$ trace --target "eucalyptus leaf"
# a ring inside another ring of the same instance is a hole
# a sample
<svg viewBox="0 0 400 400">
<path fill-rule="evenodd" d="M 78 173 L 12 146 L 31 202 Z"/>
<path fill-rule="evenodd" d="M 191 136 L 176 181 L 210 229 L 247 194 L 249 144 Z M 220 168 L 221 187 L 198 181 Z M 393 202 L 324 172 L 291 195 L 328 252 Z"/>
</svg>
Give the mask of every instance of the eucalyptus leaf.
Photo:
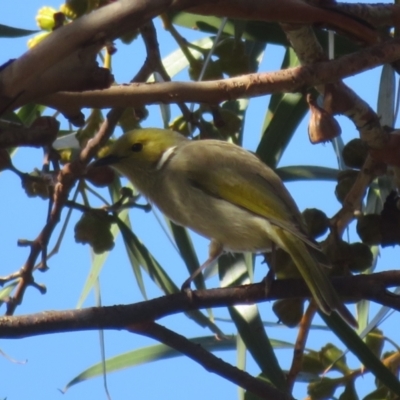
<svg viewBox="0 0 400 400">
<path fill-rule="evenodd" d="M 9 26 L 1 24 L 0 25 L 0 37 L 11 38 L 17 38 L 30 35 L 39 32 L 38 30 L 28 30 Z"/>
<path fill-rule="evenodd" d="M 105 360 L 105 367 L 108 373 L 115 372 L 127 368 L 134 367 L 148 363 L 183 356 L 182 353 L 163 344 L 153 345 L 124 353 Z M 200 345 L 208 351 L 224 351 L 234 349 L 236 344 L 236 337 L 226 337 L 217 340 L 214 335 L 189 339 L 193 342 Z M 102 363 L 98 363 L 82 372 L 70 381 L 65 387 L 63 391 L 67 391 L 72 386 L 76 384 L 102 375 L 103 368 Z"/>
<path fill-rule="evenodd" d="M 278 23 L 261 21 L 247 20 L 246 25 L 241 30 L 242 38 L 257 41 L 280 45 L 286 47 L 290 45 L 282 29 Z M 168 12 L 168 16 L 173 23 L 190 29 L 198 30 L 209 33 L 216 33 L 221 22 L 221 18 L 212 16 L 207 16 L 191 13 L 190 12 Z M 360 48 L 360 46 L 355 45 L 353 41 L 341 36 L 335 35 L 335 52 L 334 57 L 336 58 L 342 55 L 350 53 Z M 317 30 L 316 35 L 318 40 L 324 49 L 328 49 L 329 35 L 326 30 Z M 223 32 L 227 35 L 235 37 L 236 27 L 236 19 L 228 19 Z"/>
<path fill-rule="evenodd" d="M 382 69 L 378 96 L 377 113 L 380 117 L 380 121 L 382 125 L 386 125 L 392 127 L 394 126 L 395 103 L 396 83 L 395 71 L 390 64 L 385 64 Z"/>
</svg>

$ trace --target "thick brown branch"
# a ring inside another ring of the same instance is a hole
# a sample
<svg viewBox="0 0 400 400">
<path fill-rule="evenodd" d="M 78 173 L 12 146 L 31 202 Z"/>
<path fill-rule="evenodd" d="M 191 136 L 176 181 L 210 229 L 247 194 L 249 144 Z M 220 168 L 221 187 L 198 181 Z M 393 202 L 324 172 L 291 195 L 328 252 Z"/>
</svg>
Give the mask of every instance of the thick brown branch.
<svg viewBox="0 0 400 400">
<path fill-rule="evenodd" d="M 170 315 L 191 310 L 215 307 L 222 307 L 239 304 L 251 304 L 285 298 L 308 298 L 310 294 L 304 281 L 296 279 L 276 280 L 271 285 L 268 295 L 265 294 L 265 283 L 228 288 L 193 291 L 191 296 L 181 293 L 165 296 L 151 300 L 128 305 L 123 305 L 77 310 L 55 311 L 23 316 L 6 316 L 0 318 L 0 338 L 18 338 L 45 334 L 86 330 L 109 329 L 123 329 L 128 325 L 141 323 L 158 319 Z M 337 292 L 349 301 L 357 301 L 361 299 L 367 299 L 400 311 L 400 297 L 386 291 L 391 287 L 400 286 L 400 271 L 389 271 L 368 275 L 334 278 L 332 282 Z"/>
<path fill-rule="evenodd" d="M 219 103 L 225 100 L 254 97 L 274 93 L 302 91 L 306 88 L 336 81 L 400 58 L 400 39 L 396 39 L 334 60 L 268 73 L 252 74 L 223 80 L 200 82 L 171 82 L 117 86 L 101 91 L 89 91 L 81 93 L 59 93 L 37 100 L 42 103 L 55 108 L 67 114 L 75 114 L 83 107 L 101 108 L 135 106 L 146 104 L 164 103 L 168 104 L 182 102 Z"/>
<path fill-rule="evenodd" d="M 128 31 L 137 28 L 150 19 L 166 11 L 177 11 L 195 6 L 197 12 L 208 14 L 251 19 L 294 23 L 315 24 L 337 27 L 342 31 L 347 32 L 365 42 L 370 43 L 377 43 L 377 33 L 369 27 L 350 17 L 322 8 L 312 6 L 301 0 L 280 0 L 279 4 L 274 0 L 266 0 L 262 2 L 255 0 L 237 0 L 233 1 L 219 0 L 203 0 L 200 7 L 198 1 L 192 0 L 158 0 L 135 2 L 126 0 L 112 3 L 78 19 L 72 23 L 55 30 L 52 34 L 18 59 L 6 66 L 0 73 L 0 111 L 16 107 L 15 102 L 17 98 L 22 104 L 28 99 L 33 99 L 41 92 L 57 86 L 64 78 L 57 72 L 57 63 L 68 77 L 72 77 L 69 67 L 65 68 L 64 60 L 90 48 L 99 48 L 108 40 L 112 40 Z M 46 85 L 37 85 L 38 81 L 50 70 L 52 71 Z"/>
<path fill-rule="evenodd" d="M 277 2 L 274 0 L 266 0 L 262 1 L 254 0 L 221 0 L 212 3 L 206 2 L 198 6 L 192 8 L 188 11 L 206 15 L 221 16 L 228 16 L 232 18 L 244 18 L 249 19 L 315 25 L 321 25 L 345 32 L 365 43 L 375 43 L 378 39 L 377 32 L 370 28 L 370 27 L 349 15 L 341 14 L 329 9 L 321 7 L 316 7 L 304 1 L 296 0 L 286 0 Z M 323 5 L 324 1 L 319 3 Z"/>
<path fill-rule="evenodd" d="M 104 44 L 105 40 L 114 38 L 124 32 L 140 26 L 147 20 L 155 16 L 174 3 L 179 4 L 185 0 L 158 0 L 135 2 L 124 0 L 125 1 L 114 2 L 74 21 L 74 22 L 56 30 L 44 40 L 1 71 L 0 76 L 0 110 L 5 110 L 18 97 L 23 100 L 26 92 L 31 90 L 36 85 L 36 81 L 48 70 L 76 52 Z M 58 80 L 63 79 L 62 75 L 54 76 Z M 30 93 L 29 98 L 34 97 L 34 93 Z"/>
<path fill-rule="evenodd" d="M 51 117 L 38 117 L 29 128 L 21 125 L 4 123 L 2 127 L 0 124 L 0 148 L 6 148 L 24 146 L 41 147 L 51 145 L 54 141 L 56 139 L 59 128 L 59 122 Z"/>
</svg>

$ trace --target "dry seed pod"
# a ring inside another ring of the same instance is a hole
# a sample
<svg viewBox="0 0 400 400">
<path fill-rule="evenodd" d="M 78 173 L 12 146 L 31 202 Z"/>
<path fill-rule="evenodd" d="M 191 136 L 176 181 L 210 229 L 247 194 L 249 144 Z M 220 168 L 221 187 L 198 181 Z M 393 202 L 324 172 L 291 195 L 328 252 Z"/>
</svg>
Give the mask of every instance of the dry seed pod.
<svg viewBox="0 0 400 400">
<path fill-rule="evenodd" d="M 95 210 L 83 213 L 80 219 L 75 226 L 75 242 L 84 244 L 88 243 L 92 246 L 94 253 L 99 254 L 111 250 L 114 246 L 114 239 L 110 229 L 111 229 L 111 219 L 105 211 Z"/>
<path fill-rule="evenodd" d="M 325 246 L 324 251 L 328 260 L 330 265 L 335 266 L 347 265 L 351 259 L 352 253 L 350 244 L 342 240 L 336 240 L 332 242 L 327 246 Z"/>
<path fill-rule="evenodd" d="M 303 355 L 301 372 L 302 371 L 303 372 L 314 374 L 320 374 L 325 370 L 325 366 L 324 365 L 321 361 L 319 352 L 314 351 L 310 351 L 308 352 Z"/>
<path fill-rule="evenodd" d="M 382 239 L 381 243 L 382 247 L 391 246 L 398 244 L 400 244 L 400 212 L 397 205 L 399 198 L 397 192 L 393 191 L 387 196 L 385 201 L 383 209 L 380 215 L 381 219 L 380 231 L 382 235 Z"/>
<path fill-rule="evenodd" d="M 110 168 L 112 167 L 106 166 L 100 166 L 98 167 L 92 168 L 88 168 L 85 178 L 95 186 L 98 187 L 104 187 L 108 186 L 113 182 L 115 177 L 115 173 L 113 169 Z"/>
<path fill-rule="evenodd" d="M 308 232 L 311 237 L 316 238 L 326 233 L 328 229 L 329 225 L 329 220 L 325 213 L 319 209 L 313 208 L 305 209 L 302 213 L 303 218 L 306 223 Z"/>
<path fill-rule="evenodd" d="M 363 272 L 372 266 L 373 260 L 373 255 L 368 245 L 361 243 L 357 242 L 350 245 L 351 253 L 351 257 L 348 264 L 348 268 L 354 273 L 359 273 Z"/>
<path fill-rule="evenodd" d="M 378 245 L 382 242 L 381 223 L 381 216 L 377 214 L 367 214 L 369 215 L 364 215 L 358 219 L 356 228 L 357 232 L 363 243 L 370 245 Z"/>
<path fill-rule="evenodd" d="M 282 249 L 278 248 L 275 252 L 275 260 L 274 271 L 277 279 L 281 279 L 300 278 L 301 276 L 297 268 L 289 254 Z"/>
<path fill-rule="evenodd" d="M 339 384 L 336 380 L 325 377 L 315 382 L 311 382 L 308 386 L 307 392 L 311 399 L 328 399 L 332 398 Z"/>
<path fill-rule="evenodd" d="M 340 126 L 334 117 L 321 107 L 317 105 L 316 101 L 313 99 L 311 94 L 307 94 L 307 100 L 311 114 L 308 127 L 308 131 L 310 142 L 314 144 L 322 143 L 333 139 L 341 134 L 341 130 Z"/>
<path fill-rule="evenodd" d="M 304 302 L 300 299 L 282 299 L 275 301 L 272 308 L 274 312 L 279 319 L 280 322 L 289 327 L 296 327 L 300 323 L 304 310 Z"/>
<path fill-rule="evenodd" d="M 348 142 L 344 147 L 342 153 L 343 158 L 344 162 L 348 167 L 357 169 L 361 169 L 367 157 L 368 153 L 368 146 L 360 139 L 356 138 Z"/>
<path fill-rule="evenodd" d="M 49 198 L 50 194 L 50 186 L 52 183 L 47 176 L 43 175 L 40 171 L 35 170 L 29 174 L 24 174 L 21 181 L 23 189 L 24 189 L 28 197 L 39 197 L 45 200 Z"/>
<path fill-rule="evenodd" d="M 335 194 L 338 200 L 342 205 L 348 193 L 353 186 L 355 182 L 358 175 L 358 171 L 352 170 L 343 170 L 345 171 L 341 171 L 338 175 L 338 183 L 336 186 L 335 190 Z"/>
</svg>

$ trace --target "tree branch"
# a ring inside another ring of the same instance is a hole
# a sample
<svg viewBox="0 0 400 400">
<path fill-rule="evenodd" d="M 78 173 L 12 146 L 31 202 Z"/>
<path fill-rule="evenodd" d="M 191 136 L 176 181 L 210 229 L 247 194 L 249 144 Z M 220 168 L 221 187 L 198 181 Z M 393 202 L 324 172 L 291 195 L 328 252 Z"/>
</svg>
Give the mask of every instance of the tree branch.
<svg viewBox="0 0 400 400">
<path fill-rule="evenodd" d="M 97 91 L 88 91 L 80 93 L 67 92 L 55 94 L 36 100 L 41 103 L 55 108 L 68 115 L 75 114 L 83 107 L 104 108 L 114 107 L 137 106 L 145 104 L 190 102 L 211 103 L 216 104 L 226 100 L 255 97 L 273 93 L 290 92 L 297 92 L 313 86 L 334 82 L 400 58 L 400 39 L 394 39 L 379 45 L 347 55 L 335 60 L 320 62 L 315 64 L 268 73 L 251 74 L 222 80 L 199 82 L 170 82 L 113 86 L 108 89 Z M 382 144 L 373 142 L 369 144 L 378 146 Z"/>
<path fill-rule="evenodd" d="M 16 107 L 15 103 L 16 99 L 22 104 L 37 97 L 37 91 L 43 95 L 43 90 L 54 90 L 54 85 L 60 84 L 61 78 L 57 67 L 68 71 L 63 60 L 81 51 L 85 52 L 89 48 L 99 48 L 108 40 L 113 40 L 126 32 L 139 27 L 152 18 L 166 11 L 177 11 L 196 6 L 191 10 L 206 14 L 261 20 L 296 23 L 325 25 L 338 28 L 368 43 L 377 43 L 377 32 L 353 18 L 328 9 L 312 6 L 301 0 L 280 0 L 278 7 L 275 0 L 265 0 L 261 2 L 254 0 L 218 0 L 203 0 L 200 7 L 197 0 L 156 0 L 136 2 L 128 0 L 121 0 L 100 8 L 93 12 L 57 29 L 45 39 L 18 59 L 6 66 L 0 73 L 0 112 Z M 46 82 L 46 86 L 36 84 L 48 70 L 53 70 Z"/>
<path fill-rule="evenodd" d="M 187 356 L 202 366 L 209 372 L 213 372 L 251 392 L 263 399 L 286 400 L 293 399 L 290 395 L 285 393 L 239 369 L 224 361 L 202 347 L 198 344 L 192 342 L 183 336 L 164 327 L 153 322 L 146 323 L 127 326 L 127 330 L 156 340 L 163 343 Z"/>
<path fill-rule="evenodd" d="M 189 297 L 186 293 L 179 293 L 133 304 L 110 306 L 98 308 L 94 307 L 80 310 L 52 311 L 23 316 L 8 316 L 0 317 L 0 338 L 7 338 L 12 339 L 45 334 L 87 330 L 108 329 L 124 329 L 129 325 L 152 321 L 173 314 L 199 309 L 215 307 L 223 307 L 240 304 L 251 304 L 286 298 L 309 298 L 310 294 L 307 286 L 303 280 L 299 279 L 274 280 L 267 295 L 265 291 L 265 284 L 261 283 L 230 288 L 223 288 L 193 291 Z M 400 271 L 388 271 L 375 274 L 333 278 L 332 283 L 339 295 L 343 296 L 346 301 L 358 301 L 362 299 L 367 299 L 400 311 L 400 297 L 386 290 L 391 287 L 400 286 Z"/>
</svg>

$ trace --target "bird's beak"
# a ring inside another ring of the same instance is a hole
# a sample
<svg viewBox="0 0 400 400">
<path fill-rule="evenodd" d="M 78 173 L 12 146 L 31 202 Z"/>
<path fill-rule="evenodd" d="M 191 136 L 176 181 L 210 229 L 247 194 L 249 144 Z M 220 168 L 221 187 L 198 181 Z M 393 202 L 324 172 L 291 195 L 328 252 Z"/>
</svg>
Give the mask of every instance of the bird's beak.
<svg viewBox="0 0 400 400">
<path fill-rule="evenodd" d="M 97 160 L 90 164 L 94 167 L 105 166 L 106 166 L 115 164 L 119 162 L 121 158 L 115 155 L 108 155 Z"/>
</svg>

